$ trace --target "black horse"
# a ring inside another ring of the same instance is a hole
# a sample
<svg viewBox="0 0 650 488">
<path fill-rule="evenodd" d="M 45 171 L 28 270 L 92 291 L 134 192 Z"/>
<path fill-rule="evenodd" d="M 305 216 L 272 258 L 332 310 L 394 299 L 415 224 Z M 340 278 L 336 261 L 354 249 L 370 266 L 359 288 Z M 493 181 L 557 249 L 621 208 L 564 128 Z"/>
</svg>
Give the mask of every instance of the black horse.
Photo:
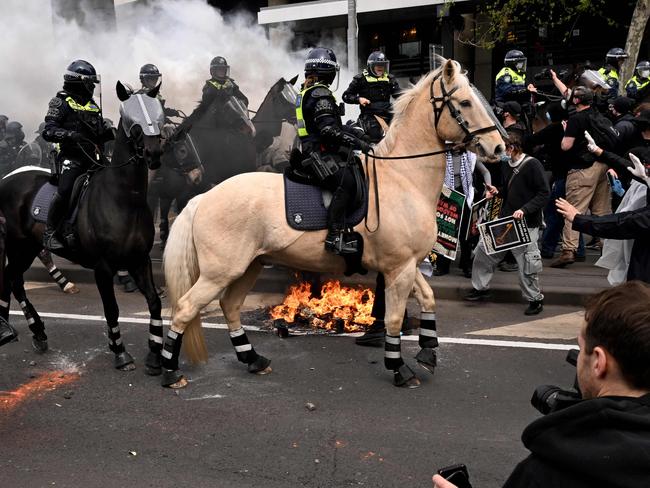
<svg viewBox="0 0 650 488">
<path fill-rule="evenodd" d="M 76 239 L 75 248 L 66 248 L 56 254 L 94 270 L 96 283 L 102 300 L 108 328 L 109 348 L 115 354 L 114 367 L 121 370 L 134 369 L 133 360 L 123 344 L 118 323 L 119 311 L 113 288 L 113 276 L 119 268 L 128 270 L 147 300 L 150 316 L 149 352 L 145 362 L 148 374 L 161 374 L 160 359 L 162 347 L 161 303 L 154 285 L 149 253 L 153 244 L 154 230 L 152 216 L 147 203 L 147 167 L 154 168 L 160 164 L 160 130 L 163 120 L 162 106 L 156 98 L 157 88 L 145 95 L 131 95 L 118 81 L 117 94 L 122 103 L 120 109 L 121 119 L 117 129 L 114 153 L 110 162 L 104 158 L 96 164 L 80 198 L 74 227 Z M 41 249 L 41 242 L 44 224 L 36 221 L 32 214 L 32 203 L 39 190 L 50 178 L 41 171 L 27 171 L 7 177 L 0 184 L 0 211 L 5 215 L 7 228 L 6 245 L 7 265 L 4 271 L 4 285 L 0 299 L 0 317 L 8 319 L 10 295 L 12 291 L 20 304 L 33 336 L 32 341 L 34 348 L 40 352 L 46 351 L 48 346 L 44 323 L 25 294 L 23 275 Z"/>
</svg>

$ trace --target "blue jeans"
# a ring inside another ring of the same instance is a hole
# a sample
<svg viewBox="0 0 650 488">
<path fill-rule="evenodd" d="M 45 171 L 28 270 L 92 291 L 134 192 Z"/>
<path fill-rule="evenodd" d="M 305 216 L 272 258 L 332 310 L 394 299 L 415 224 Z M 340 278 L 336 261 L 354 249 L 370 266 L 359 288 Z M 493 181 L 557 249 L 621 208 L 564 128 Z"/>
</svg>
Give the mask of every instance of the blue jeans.
<svg viewBox="0 0 650 488">
<path fill-rule="evenodd" d="M 551 196 L 544 210 L 544 214 L 546 227 L 543 233 L 541 251 L 542 255 L 553 255 L 560 239 L 564 223 L 564 219 L 557 211 L 555 204 L 556 199 L 566 197 L 566 179 L 558 179 L 552 185 L 551 192 Z M 580 236 L 578 249 L 575 256 L 581 257 L 585 257 L 585 246 L 582 234 Z"/>
</svg>

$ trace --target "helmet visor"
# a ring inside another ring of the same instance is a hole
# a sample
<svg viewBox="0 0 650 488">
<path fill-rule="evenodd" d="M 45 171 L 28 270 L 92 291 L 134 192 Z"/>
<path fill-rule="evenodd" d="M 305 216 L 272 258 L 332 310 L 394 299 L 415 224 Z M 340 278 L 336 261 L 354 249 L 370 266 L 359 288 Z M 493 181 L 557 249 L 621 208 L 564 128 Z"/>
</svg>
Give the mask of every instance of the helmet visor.
<svg viewBox="0 0 650 488">
<path fill-rule="evenodd" d="M 154 88 L 158 86 L 162 79 L 162 74 L 144 74 L 140 77 L 143 86 L 149 90 Z"/>
<path fill-rule="evenodd" d="M 215 66 L 211 66 L 210 70 L 211 76 L 215 79 L 224 79 L 229 76 L 230 72 L 230 67 L 226 65 L 213 65 Z"/>
<path fill-rule="evenodd" d="M 526 71 L 527 65 L 527 60 L 525 59 L 518 59 L 514 61 L 514 65 L 517 71 L 522 72 Z"/>
<path fill-rule="evenodd" d="M 389 74 L 390 62 L 391 61 L 386 60 L 382 61 L 372 61 L 368 63 L 368 68 L 371 74 L 376 77 L 381 77 Z"/>
<path fill-rule="evenodd" d="M 646 68 L 638 70 L 638 73 L 641 78 L 649 78 L 650 76 L 650 68 Z"/>
</svg>

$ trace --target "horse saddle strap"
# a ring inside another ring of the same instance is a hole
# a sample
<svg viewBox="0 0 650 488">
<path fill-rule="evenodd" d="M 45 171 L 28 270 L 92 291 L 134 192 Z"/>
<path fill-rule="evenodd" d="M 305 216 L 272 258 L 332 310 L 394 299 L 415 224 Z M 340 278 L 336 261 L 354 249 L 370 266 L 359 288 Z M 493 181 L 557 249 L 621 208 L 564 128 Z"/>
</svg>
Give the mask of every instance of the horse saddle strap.
<svg viewBox="0 0 650 488">
<path fill-rule="evenodd" d="M 339 171 L 340 166 L 336 158 L 330 155 L 322 155 L 315 151 L 309 153 L 309 157 L 303 160 L 302 163 L 303 168 L 311 170 L 316 177 L 321 181 L 334 174 Z"/>
</svg>

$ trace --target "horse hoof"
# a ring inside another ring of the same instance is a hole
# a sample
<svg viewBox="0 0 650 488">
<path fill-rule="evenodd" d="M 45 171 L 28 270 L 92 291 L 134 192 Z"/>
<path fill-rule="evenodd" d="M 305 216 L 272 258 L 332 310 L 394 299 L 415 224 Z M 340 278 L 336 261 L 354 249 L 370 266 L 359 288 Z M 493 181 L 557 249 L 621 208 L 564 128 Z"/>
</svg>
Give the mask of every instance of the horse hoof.
<svg viewBox="0 0 650 488">
<path fill-rule="evenodd" d="M 159 353 L 155 353 L 150 351 L 147 356 L 145 360 L 145 374 L 152 376 L 157 376 L 162 374 L 161 357 Z"/>
<path fill-rule="evenodd" d="M 173 370 L 163 369 L 162 373 L 161 386 L 173 389 L 178 389 L 186 387 L 188 383 L 187 379 L 181 374 L 177 370 Z"/>
<path fill-rule="evenodd" d="M 248 370 L 250 373 L 261 374 L 267 374 L 271 372 L 270 365 L 271 361 L 263 356 L 258 356 L 256 360 L 248 365 Z"/>
<path fill-rule="evenodd" d="M 48 349 L 48 343 L 47 338 L 44 339 L 33 336 L 32 339 L 32 345 L 34 350 L 39 353 L 45 353 Z"/>
<path fill-rule="evenodd" d="M 406 364 L 402 364 L 398 369 L 394 371 L 394 385 L 399 387 L 416 388 L 420 385 L 419 381 L 416 377 L 414 372 Z"/>
<path fill-rule="evenodd" d="M 435 351 L 431 348 L 422 348 L 418 353 L 415 358 L 419 365 L 420 366 L 432 374 L 434 374 L 437 363 L 437 356 Z"/>
<path fill-rule="evenodd" d="M 264 375 L 269 374 L 272 372 L 272 368 L 269 366 L 264 369 L 260 371 L 255 372 L 255 374 L 260 375 Z"/>
<path fill-rule="evenodd" d="M 128 352 L 124 351 L 115 355 L 114 360 L 114 368 L 123 371 L 131 371 L 135 369 L 134 360 L 132 356 Z"/>
<path fill-rule="evenodd" d="M 76 284 L 72 282 L 68 282 L 63 289 L 63 292 L 67 294 L 76 294 L 80 292 L 80 290 L 76 285 Z"/>
<path fill-rule="evenodd" d="M 404 384 L 398 386 L 402 387 L 400 388 L 414 389 L 418 388 L 422 385 L 420 381 L 417 377 L 413 377 L 405 382 Z"/>
</svg>

